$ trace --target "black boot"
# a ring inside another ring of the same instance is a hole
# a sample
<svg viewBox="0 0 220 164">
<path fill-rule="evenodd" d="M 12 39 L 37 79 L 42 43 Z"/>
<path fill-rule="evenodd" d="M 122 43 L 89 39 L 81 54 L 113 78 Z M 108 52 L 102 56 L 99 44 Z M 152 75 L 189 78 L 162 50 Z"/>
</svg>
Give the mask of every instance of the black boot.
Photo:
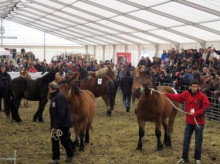
<svg viewBox="0 0 220 164">
<path fill-rule="evenodd" d="M 126 107 L 126 112 L 130 112 L 130 107 Z"/>
</svg>

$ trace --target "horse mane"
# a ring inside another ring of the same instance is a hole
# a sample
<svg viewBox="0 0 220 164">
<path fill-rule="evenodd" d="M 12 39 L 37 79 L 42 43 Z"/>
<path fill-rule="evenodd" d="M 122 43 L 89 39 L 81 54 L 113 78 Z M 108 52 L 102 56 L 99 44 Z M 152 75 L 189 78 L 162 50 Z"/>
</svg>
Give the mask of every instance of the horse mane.
<svg viewBox="0 0 220 164">
<path fill-rule="evenodd" d="M 60 81 L 59 80 L 58 85 L 60 84 L 67 83 L 69 86 L 72 85 L 72 89 L 76 95 L 80 95 L 79 94 L 81 91 L 79 87 L 78 87 L 76 83 L 77 83 L 77 80 L 72 81 L 68 79 L 65 79 Z"/>
<path fill-rule="evenodd" d="M 47 83 L 48 83 L 54 80 L 56 72 L 58 71 L 55 70 L 53 70 L 47 73 L 47 74 L 42 77 L 42 80 Z"/>
<path fill-rule="evenodd" d="M 75 84 L 75 81 L 73 85 L 72 84 L 72 89 L 76 95 L 79 95 L 81 91 L 79 87 Z"/>
<path fill-rule="evenodd" d="M 80 71 L 79 69 L 80 77 L 81 79 L 85 79 L 88 78 L 89 74 L 87 70 L 86 69 L 86 68 L 80 66 Z"/>
<path fill-rule="evenodd" d="M 98 76 L 106 75 L 109 69 L 109 67 L 104 67 L 106 68 L 103 68 L 95 72 L 95 76 L 97 77 Z"/>
</svg>

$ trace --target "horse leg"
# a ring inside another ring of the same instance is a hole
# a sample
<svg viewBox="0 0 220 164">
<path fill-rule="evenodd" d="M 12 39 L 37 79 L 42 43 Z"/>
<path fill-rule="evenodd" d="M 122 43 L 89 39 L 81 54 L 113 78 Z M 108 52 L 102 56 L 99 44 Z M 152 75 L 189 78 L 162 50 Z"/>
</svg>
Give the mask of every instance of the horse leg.
<svg viewBox="0 0 220 164">
<path fill-rule="evenodd" d="M 26 99 L 24 99 L 24 107 L 28 107 L 28 100 Z"/>
<path fill-rule="evenodd" d="M 84 122 L 83 122 L 81 127 L 79 136 L 80 138 L 80 146 L 79 151 L 84 151 L 85 144 L 84 141 L 86 133 L 86 128 L 88 120 L 84 120 Z"/>
<path fill-rule="evenodd" d="M 157 150 L 162 150 L 163 148 L 163 146 L 161 142 L 161 130 L 162 118 L 159 118 L 156 123 L 155 136 L 156 134 L 157 140 Z"/>
<path fill-rule="evenodd" d="M 90 121 L 87 125 L 86 130 L 85 143 L 89 143 L 90 136 L 89 135 L 89 131 L 91 126 L 91 122 Z"/>
<path fill-rule="evenodd" d="M 21 100 L 21 98 L 16 98 L 14 99 L 13 100 L 11 106 L 12 113 L 12 117 L 16 122 L 20 123 L 22 121 L 19 115 L 18 111 L 20 106 Z"/>
<path fill-rule="evenodd" d="M 173 107 L 173 111 L 170 117 L 169 116 L 169 121 L 167 135 L 167 145 L 165 146 L 172 147 L 171 135 L 173 131 L 174 124 L 176 115 L 177 114 L 177 110 L 174 108 Z"/>
<path fill-rule="evenodd" d="M 33 121 L 36 122 L 38 118 L 39 123 L 40 122 L 43 122 L 44 121 L 42 115 L 46 104 L 48 100 L 46 99 L 41 100 L 39 102 L 39 106 L 37 111 L 34 116 Z"/>
<path fill-rule="evenodd" d="M 112 110 L 108 109 L 110 103 L 109 102 L 108 95 L 103 95 L 102 98 L 105 103 L 105 104 L 107 108 L 106 116 L 107 114 L 107 116 L 111 116 L 111 111 Z"/>
<path fill-rule="evenodd" d="M 168 128 L 167 124 L 166 119 L 162 119 L 162 123 L 164 130 L 164 143 L 162 143 L 166 146 L 169 146 L 167 142 L 168 142 L 168 133 L 167 135 Z"/>
<path fill-rule="evenodd" d="M 75 136 L 75 141 L 71 143 L 72 148 L 74 152 L 76 151 L 76 147 L 79 147 L 79 141 L 78 136 Z"/>
<path fill-rule="evenodd" d="M 77 146 L 78 148 L 79 146 L 79 138 L 78 140 L 79 136 L 79 125 L 75 123 L 74 126 L 75 136 L 75 140 L 72 144 L 72 147 L 75 152 Z"/>
<path fill-rule="evenodd" d="M 107 111 L 107 115 L 110 116 L 111 116 L 111 114 L 114 108 L 115 99 L 114 94 L 114 83 L 112 82 L 108 82 L 108 99 L 110 107 Z"/>
<path fill-rule="evenodd" d="M 136 150 L 142 150 L 142 140 L 144 136 L 145 132 L 144 129 L 145 125 L 145 121 L 143 120 L 138 119 L 139 129 L 139 140 L 137 145 Z"/>
</svg>

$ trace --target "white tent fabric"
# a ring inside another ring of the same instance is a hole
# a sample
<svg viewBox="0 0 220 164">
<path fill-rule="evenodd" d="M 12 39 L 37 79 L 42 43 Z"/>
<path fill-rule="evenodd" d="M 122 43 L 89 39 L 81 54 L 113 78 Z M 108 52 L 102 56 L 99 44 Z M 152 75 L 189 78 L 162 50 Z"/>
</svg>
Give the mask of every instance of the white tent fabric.
<svg viewBox="0 0 220 164">
<path fill-rule="evenodd" d="M 155 46 L 163 44 L 168 44 L 177 45 L 187 43 L 199 43 L 204 46 L 206 41 L 220 41 L 220 0 L 132 0 L 64 0 L 0 0 L 0 17 L 56 36 L 72 41 L 81 45 L 129 45 L 133 44 L 138 45 L 145 45 L 150 44 Z"/>
</svg>

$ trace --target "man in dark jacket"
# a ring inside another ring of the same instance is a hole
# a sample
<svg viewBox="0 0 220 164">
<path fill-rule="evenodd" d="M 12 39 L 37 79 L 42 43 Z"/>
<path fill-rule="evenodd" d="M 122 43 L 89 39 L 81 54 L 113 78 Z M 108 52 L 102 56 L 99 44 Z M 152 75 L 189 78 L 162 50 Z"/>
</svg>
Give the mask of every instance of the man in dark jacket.
<svg viewBox="0 0 220 164">
<path fill-rule="evenodd" d="M 6 72 L 6 68 L 3 64 L 1 67 L 0 74 L 0 111 L 4 111 L 2 109 L 2 103 L 1 105 L 2 99 L 3 97 L 4 99 L 5 93 L 7 86 L 11 80 L 11 79 L 10 75 Z"/>
<path fill-rule="evenodd" d="M 60 140 L 66 151 L 67 157 L 65 161 L 66 162 L 70 162 L 72 161 L 73 153 L 72 147 L 71 145 L 70 134 L 69 130 L 72 126 L 71 116 L 70 115 L 68 101 L 63 93 L 59 91 L 59 87 L 57 83 L 54 81 L 49 84 L 49 91 L 51 98 L 51 102 L 49 110 L 50 113 L 51 125 L 52 139 L 51 137 L 52 145 L 52 150 L 53 154 L 52 157 L 53 161 L 52 164 L 59 164 L 60 156 L 59 140 Z M 59 134 L 61 135 L 56 135 Z"/>
<path fill-rule="evenodd" d="M 130 73 L 130 69 L 127 69 L 126 72 L 125 76 L 123 77 L 121 81 L 120 86 L 122 90 L 123 96 L 123 102 L 126 109 L 126 112 L 129 112 L 130 110 L 130 105 L 132 92 L 131 91 L 132 86 L 133 82 L 133 78 Z"/>
</svg>

